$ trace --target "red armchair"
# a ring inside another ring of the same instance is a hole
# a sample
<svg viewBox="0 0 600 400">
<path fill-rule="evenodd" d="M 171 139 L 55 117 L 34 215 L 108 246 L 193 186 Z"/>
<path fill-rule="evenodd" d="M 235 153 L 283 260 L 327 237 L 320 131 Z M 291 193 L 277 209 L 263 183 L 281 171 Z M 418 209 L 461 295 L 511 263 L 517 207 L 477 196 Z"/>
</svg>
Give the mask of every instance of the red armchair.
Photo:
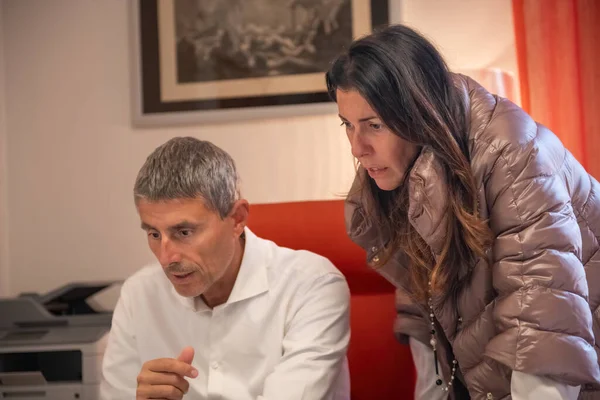
<svg viewBox="0 0 600 400">
<path fill-rule="evenodd" d="M 351 378 L 352 400 L 390 400 L 413 399 L 415 372 L 409 347 L 398 344 L 393 335 L 392 330 L 394 315 L 394 287 L 368 267 L 365 262 L 365 252 L 347 237 L 344 224 L 343 201 L 313 201 L 250 205 L 249 228 L 260 237 L 271 240 L 284 247 L 309 250 L 326 257 L 345 275 L 351 291 L 351 337 L 348 356 Z"/>
</svg>

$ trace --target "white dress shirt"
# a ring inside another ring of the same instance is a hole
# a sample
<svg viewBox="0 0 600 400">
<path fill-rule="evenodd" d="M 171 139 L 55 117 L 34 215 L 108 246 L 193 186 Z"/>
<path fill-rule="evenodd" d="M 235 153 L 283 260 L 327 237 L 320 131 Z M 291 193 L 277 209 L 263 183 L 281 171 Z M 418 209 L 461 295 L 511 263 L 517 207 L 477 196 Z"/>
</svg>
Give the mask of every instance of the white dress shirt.
<svg viewBox="0 0 600 400">
<path fill-rule="evenodd" d="M 527 374 L 513 370 L 511 378 L 511 394 L 512 400 L 536 400 L 540 399 L 549 400 L 575 400 L 579 397 L 580 386 L 570 386 L 553 380 L 548 378 Z M 415 390 L 415 400 L 444 400 L 448 399 L 448 394 L 435 384 L 436 380 L 434 358 L 433 352 L 430 346 L 422 343 L 411 337 L 409 341 L 412 355 L 417 373 L 417 380 Z M 495 398 L 490 392 L 486 397 L 492 400 Z"/>
<path fill-rule="evenodd" d="M 144 362 L 158 358 L 176 358 L 184 347 L 191 346 L 196 350 L 192 365 L 200 372 L 196 379 L 186 378 L 191 385 L 184 399 L 256 400 L 349 400 L 350 386 L 346 354 L 349 338 L 349 290 L 344 277 L 327 259 L 307 251 L 293 251 L 257 237 L 246 228 L 246 246 L 236 282 L 227 302 L 210 310 L 200 298 L 186 298 L 179 296 L 159 265 L 143 268 L 124 283 L 114 314 L 111 331 L 103 362 L 102 400 L 135 399 L 136 379 Z"/>
</svg>

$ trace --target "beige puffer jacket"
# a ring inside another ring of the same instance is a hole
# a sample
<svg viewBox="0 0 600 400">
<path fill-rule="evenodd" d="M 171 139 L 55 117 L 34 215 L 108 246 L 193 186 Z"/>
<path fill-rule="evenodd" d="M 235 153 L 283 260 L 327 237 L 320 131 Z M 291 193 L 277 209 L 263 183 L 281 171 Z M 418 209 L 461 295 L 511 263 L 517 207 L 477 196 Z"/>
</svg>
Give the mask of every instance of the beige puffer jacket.
<svg viewBox="0 0 600 400">
<path fill-rule="evenodd" d="M 471 279 L 455 301 L 434 300 L 435 317 L 445 336 L 438 334 L 438 340 L 447 350 L 440 352 L 440 366 L 447 381 L 450 375 L 450 364 L 453 354 L 460 366 L 458 377 L 466 386 L 472 399 L 510 399 L 510 379 L 512 370 L 544 376 L 572 385 L 582 385 L 581 399 L 600 399 L 600 372 L 595 338 L 600 338 L 600 260 L 598 237 L 600 233 L 600 186 L 563 146 L 557 137 L 508 100 L 493 95 L 469 78 L 455 74 L 456 85 L 463 94 L 470 117 L 469 139 L 472 169 L 478 186 L 482 217 L 488 220 L 496 239 L 487 259 L 481 259 L 473 268 Z M 446 183 L 436 157 L 425 147 L 409 173 L 410 196 L 409 221 L 434 252 L 439 254 L 445 232 L 443 213 L 447 206 Z M 398 318 L 394 327 L 400 340 L 412 335 L 425 343 L 429 343 L 428 309 L 411 301 L 409 276 L 403 254 L 399 251 L 391 261 L 376 269 L 397 287 Z M 346 202 L 346 222 L 349 236 L 366 250 L 370 264 L 387 239 L 378 236 L 358 198 L 349 197 Z M 466 275 L 469 265 L 456 265 Z"/>
</svg>

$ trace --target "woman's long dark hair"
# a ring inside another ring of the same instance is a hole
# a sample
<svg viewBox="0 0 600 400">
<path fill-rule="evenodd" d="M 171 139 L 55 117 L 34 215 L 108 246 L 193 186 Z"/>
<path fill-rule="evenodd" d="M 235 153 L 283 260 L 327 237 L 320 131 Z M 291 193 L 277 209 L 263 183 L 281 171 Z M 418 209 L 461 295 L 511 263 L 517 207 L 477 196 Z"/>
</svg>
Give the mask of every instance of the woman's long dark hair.
<svg viewBox="0 0 600 400">
<path fill-rule="evenodd" d="M 390 192 L 381 191 L 362 169 L 360 193 L 367 210 L 383 232 L 389 232 L 389 242 L 379 258 L 381 263 L 385 263 L 400 249 L 409 257 L 414 296 L 423 301 L 427 295 L 429 280 L 435 294 L 447 295 L 454 294 L 460 289 L 459 272 L 461 264 L 475 262 L 478 257 L 484 255 L 492 240 L 491 234 L 486 222 L 479 218 L 477 189 L 470 165 L 467 134 L 468 124 L 465 107 L 446 64 L 440 54 L 430 42 L 415 31 L 403 25 L 393 25 L 376 32 L 352 43 L 348 50 L 334 61 L 326 76 L 329 95 L 336 102 L 336 90 L 356 90 L 364 97 L 389 129 L 403 139 L 422 148 L 429 147 L 441 164 L 448 184 L 448 194 L 439 193 L 448 197 L 446 237 L 441 253 L 434 258 L 432 251 L 408 221 L 408 184 L 406 178 L 400 187 Z"/>
</svg>

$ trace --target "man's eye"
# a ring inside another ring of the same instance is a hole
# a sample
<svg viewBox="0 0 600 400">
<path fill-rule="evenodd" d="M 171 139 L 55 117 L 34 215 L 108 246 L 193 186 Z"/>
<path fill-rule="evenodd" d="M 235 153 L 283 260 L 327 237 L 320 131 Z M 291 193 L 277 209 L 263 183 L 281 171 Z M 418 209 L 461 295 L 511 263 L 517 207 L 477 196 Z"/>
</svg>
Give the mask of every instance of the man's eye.
<svg viewBox="0 0 600 400">
<path fill-rule="evenodd" d="M 160 238 L 160 234 L 156 232 L 150 232 L 149 231 L 148 236 L 153 239 L 158 239 Z"/>
<path fill-rule="evenodd" d="M 193 231 L 188 229 L 184 229 L 179 231 L 180 235 L 185 237 L 187 236 L 191 236 L 192 232 Z"/>
</svg>

